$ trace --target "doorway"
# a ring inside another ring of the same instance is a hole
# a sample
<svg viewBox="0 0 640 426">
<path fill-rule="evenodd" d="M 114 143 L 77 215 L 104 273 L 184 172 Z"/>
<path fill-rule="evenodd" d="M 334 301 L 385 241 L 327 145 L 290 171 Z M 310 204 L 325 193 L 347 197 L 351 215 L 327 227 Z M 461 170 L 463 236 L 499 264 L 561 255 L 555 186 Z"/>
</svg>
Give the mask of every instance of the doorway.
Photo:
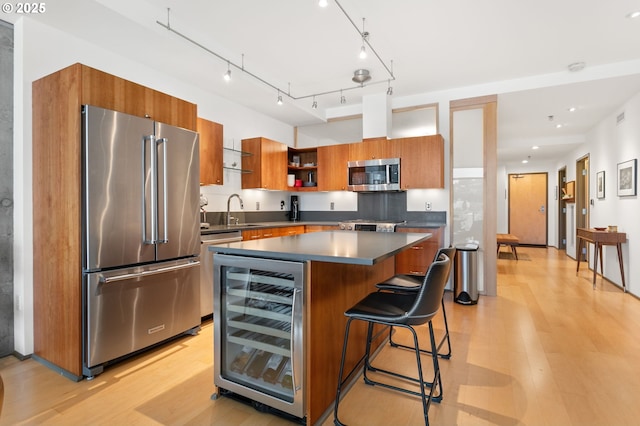
<svg viewBox="0 0 640 426">
<path fill-rule="evenodd" d="M 526 173 L 522 174 L 509 174 L 509 204 L 508 208 L 509 226 L 509 233 L 518 237 L 521 245 L 542 246 L 547 246 L 547 228 L 548 224 L 547 205 L 547 173 Z"/>
<path fill-rule="evenodd" d="M 589 154 L 581 158 L 576 161 L 576 192 L 575 196 L 576 210 L 576 228 L 588 228 L 590 223 L 589 216 Z M 587 247 L 583 247 L 583 251 L 580 258 L 578 257 L 579 253 L 577 253 L 578 245 L 576 246 L 576 259 L 583 260 L 587 260 L 588 258 Z M 585 244 L 585 246 L 589 246 L 589 244 Z"/>
<path fill-rule="evenodd" d="M 565 187 L 566 181 L 566 166 L 558 170 L 558 182 L 555 195 L 558 202 L 558 221 L 557 219 L 558 227 L 558 231 L 557 246 L 559 250 L 566 250 L 567 237 L 566 222 L 566 202 L 563 198 L 561 189 Z"/>
</svg>

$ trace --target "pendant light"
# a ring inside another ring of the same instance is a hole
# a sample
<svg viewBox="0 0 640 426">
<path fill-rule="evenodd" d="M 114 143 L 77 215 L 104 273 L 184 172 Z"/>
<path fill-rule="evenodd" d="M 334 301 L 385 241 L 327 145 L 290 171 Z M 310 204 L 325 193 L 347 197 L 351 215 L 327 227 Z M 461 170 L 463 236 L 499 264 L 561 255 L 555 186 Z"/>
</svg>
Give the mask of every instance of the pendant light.
<svg viewBox="0 0 640 426">
<path fill-rule="evenodd" d="M 228 68 L 226 72 L 223 77 L 226 82 L 229 82 L 231 79 L 231 72 L 230 67 L 230 63 L 228 60 Z"/>
<path fill-rule="evenodd" d="M 365 28 L 365 19 L 364 17 L 362 18 L 363 24 L 363 29 L 361 34 L 362 42 L 362 43 L 359 55 L 360 60 L 361 59 L 366 59 L 367 55 L 367 52 L 365 46 L 365 42 L 369 34 L 365 31 L 364 26 Z"/>
</svg>

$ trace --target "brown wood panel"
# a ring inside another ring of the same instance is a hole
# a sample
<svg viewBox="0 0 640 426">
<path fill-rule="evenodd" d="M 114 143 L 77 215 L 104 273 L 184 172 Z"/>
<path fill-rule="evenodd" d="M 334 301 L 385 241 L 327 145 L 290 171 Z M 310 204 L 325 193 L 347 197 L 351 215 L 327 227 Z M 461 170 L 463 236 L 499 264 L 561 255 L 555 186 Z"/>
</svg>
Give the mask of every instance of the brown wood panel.
<svg viewBox="0 0 640 426">
<path fill-rule="evenodd" d="M 509 233 L 519 238 L 521 244 L 542 245 L 546 245 L 547 241 L 547 173 L 530 173 L 528 174 L 513 174 L 509 175 Z"/>
<path fill-rule="evenodd" d="M 306 385 L 307 415 L 308 424 L 315 424 L 318 419 L 333 402 L 335 398 L 346 320 L 344 312 L 366 295 L 375 290 L 375 284 L 393 275 L 394 271 L 394 259 L 390 258 L 372 266 L 353 265 L 319 262 L 311 262 L 311 285 L 305 297 L 307 312 L 305 333 L 307 350 L 305 354 L 307 377 Z M 352 324 L 345 367 L 345 371 L 349 371 L 363 354 L 366 337 L 366 328 L 363 322 L 357 321 Z"/>
<path fill-rule="evenodd" d="M 200 157 L 200 184 L 203 185 L 223 185 L 223 125 L 197 117 L 197 128 L 199 135 Z"/>
<path fill-rule="evenodd" d="M 242 168 L 251 172 L 242 174 L 242 189 L 259 188 L 273 190 L 287 190 L 287 145 L 266 138 L 258 137 L 259 138 L 242 139 L 242 151 L 252 154 L 247 156 L 242 156 Z"/>
<path fill-rule="evenodd" d="M 328 230 L 339 230 L 339 229 L 338 225 L 305 225 L 305 233 L 318 232 Z"/>
<path fill-rule="evenodd" d="M 334 145 L 318 147 L 317 155 L 318 159 L 318 190 L 322 191 L 343 190 L 347 190 L 347 164 L 349 156 L 349 144 Z"/>
<path fill-rule="evenodd" d="M 373 139 L 368 139 L 362 142 L 349 144 L 349 160 L 352 161 L 387 158 L 392 157 L 392 142 L 384 138 L 377 138 Z"/>
<path fill-rule="evenodd" d="M 395 274 L 414 274 L 421 275 L 425 274 L 430 265 L 433 261 L 437 252 L 444 244 L 443 228 L 398 228 L 396 232 L 433 233 L 432 237 L 424 242 L 417 244 L 406 250 L 396 255 L 395 260 L 396 263 L 395 268 Z"/>
<path fill-rule="evenodd" d="M 34 354 L 77 376 L 82 376 L 81 343 L 81 164 L 81 105 L 80 100 L 81 74 L 79 66 L 71 66 L 61 71 L 33 82 L 33 238 L 34 275 L 33 282 L 34 312 Z"/>
<path fill-rule="evenodd" d="M 146 87 L 141 85 L 81 64 L 83 77 L 82 92 L 82 104 L 89 104 L 141 117 L 147 117 L 160 122 L 196 131 L 197 127 L 197 105 Z"/>
<path fill-rule="evenodd" d="M 397 157 L 401 158 L 401 185 L 402 189 L 428 188 L 444 188 L 444 140 L 441 135 L 394 139 L 392 157 Z"/>
</svg>

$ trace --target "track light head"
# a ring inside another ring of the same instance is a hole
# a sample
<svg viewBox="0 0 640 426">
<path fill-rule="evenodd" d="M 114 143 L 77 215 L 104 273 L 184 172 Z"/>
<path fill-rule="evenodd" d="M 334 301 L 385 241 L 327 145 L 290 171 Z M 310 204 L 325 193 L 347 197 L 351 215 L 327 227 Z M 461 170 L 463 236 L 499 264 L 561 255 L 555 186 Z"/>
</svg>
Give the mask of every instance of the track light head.
<svg viewBox="0 0 640 426">
<path fill-rule="evenodd" d="M 354 76 L 352 77 L 352 81 L 356 83 L 363 84 L 371 79 L 370 72 L 366 69 L 359 69 L 355 71 L 354 72 Z"/>
<path fill-rule="evenodd" d="M 227 70 L 224 75 L 223 77 L 226 82 L 229 82 L 231 79 L 231 71 L 229 70 Z"/>
<path fill-rule="evenodd" d="M 364 44 L 361 47 L 359 55 L 360 60 L 361 59 L 366 59 L 367 55 L 367 53 Z"/>
</svg>

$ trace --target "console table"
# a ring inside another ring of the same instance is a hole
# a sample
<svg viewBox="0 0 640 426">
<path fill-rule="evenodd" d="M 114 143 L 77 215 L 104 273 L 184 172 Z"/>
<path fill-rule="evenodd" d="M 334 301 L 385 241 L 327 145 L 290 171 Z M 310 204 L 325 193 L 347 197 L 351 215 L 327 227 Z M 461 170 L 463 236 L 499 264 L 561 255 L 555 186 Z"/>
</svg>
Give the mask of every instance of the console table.
<svg viewBox="0 0 640 426">
<path fill-rule="evenodd" d="M 626 288 L 624 270 L 621 246 L 622 243 L 626 242 L 626 233 L 601 231 L 590 228 L 577 228 L 578 248 L 577 265 L 576 272 L 579 272 L 580 263 L 580 259 L 585 241 L 594 244 L 594 262 L 593 287 L 595 287 L 597 271 L 598 255 L 600 255 L 600 267 L 603 277 L 602 252 L 602 245 L 615 245 L 617 248 L 618 259 L 620 268 L 623 290 L 626 293 Z"/>
</svg>

